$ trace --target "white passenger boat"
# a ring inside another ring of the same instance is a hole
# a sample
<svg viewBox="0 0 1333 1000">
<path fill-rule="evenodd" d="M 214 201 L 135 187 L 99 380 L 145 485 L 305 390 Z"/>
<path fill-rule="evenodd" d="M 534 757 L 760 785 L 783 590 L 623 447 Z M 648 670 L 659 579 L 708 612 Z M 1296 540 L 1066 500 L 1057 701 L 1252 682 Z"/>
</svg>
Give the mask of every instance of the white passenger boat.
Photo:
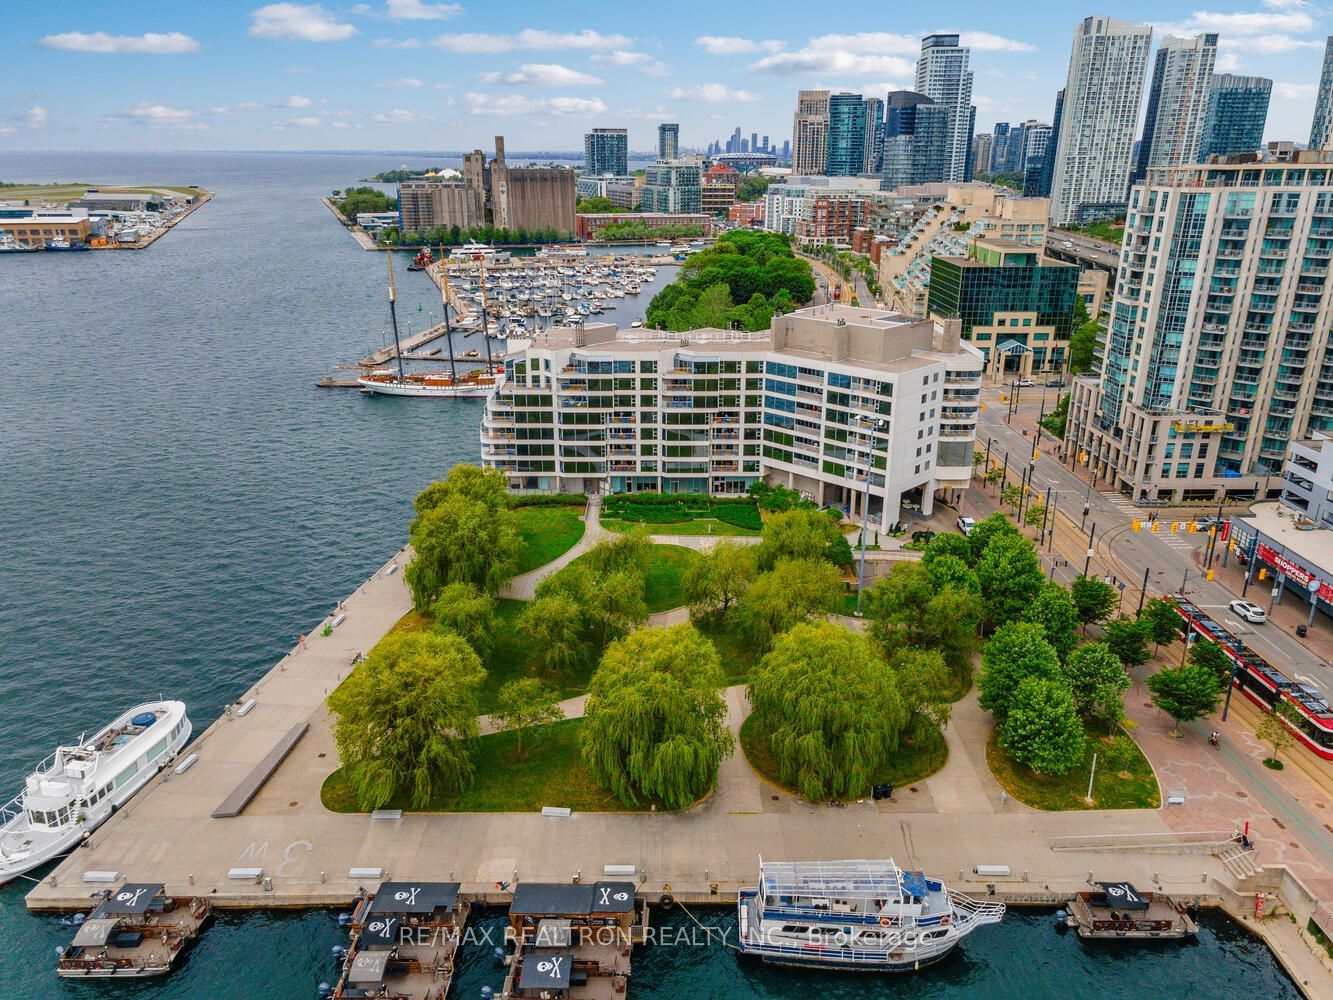
<svg viewBox="0 0 1333 1000">
<path fill-rule="evenodd" d="M 0 811 L 0 885 L 20 875 L 68 852 L 126 802 L 181 750 L 191 737 L 191 724 L 182 701 L 156 701 L 135 706 L 90 738 L 59 748 L 27 777 L 23 791 Z"/>
<path fill-rule="evenodd" d="M 758 888 L 741 889 L 738 901 L 740 951 L 771 963 L 834 969 L 880 971 L 914 971 L 944 959 L 976 927 L 1000 922 L 1005 912 L 1004 904 L 978 901 L 918 872 L 904 872 L 891 859 L 817 862 L 761 862 Z"/>
</svg>

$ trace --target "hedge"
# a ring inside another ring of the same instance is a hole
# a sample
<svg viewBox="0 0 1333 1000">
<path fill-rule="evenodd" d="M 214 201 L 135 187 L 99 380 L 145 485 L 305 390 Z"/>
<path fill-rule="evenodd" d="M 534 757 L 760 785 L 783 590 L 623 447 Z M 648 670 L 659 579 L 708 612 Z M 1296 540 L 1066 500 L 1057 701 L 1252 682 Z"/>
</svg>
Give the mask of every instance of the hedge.
<svg viewBox="0 0 1333 1000">
<path fill-rule="evenodd" d="M 716 505 L 712 508 L 712 516 L 718 520 L 737 527 L 755 530 L 761 530 L 763 524 L 761 515 L 756 505 L 752 503 L 724 503 Z"/>
<path fill-rule="evenodd" d="M 587 504 L 587 495 L 582 493 L 575 494 L 552 494 L 510 495 L 510 506 L 514 509 L 527 507 L 556 506 L 582 507 Z"/>
</svg>

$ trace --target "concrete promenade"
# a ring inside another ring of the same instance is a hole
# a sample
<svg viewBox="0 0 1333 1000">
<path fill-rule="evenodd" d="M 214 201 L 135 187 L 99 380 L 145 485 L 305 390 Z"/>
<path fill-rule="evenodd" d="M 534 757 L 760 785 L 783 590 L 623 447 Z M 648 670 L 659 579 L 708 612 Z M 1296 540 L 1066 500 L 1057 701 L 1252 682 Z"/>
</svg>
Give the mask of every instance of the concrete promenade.
<svg viewBox="0 0 1333 1000">
<path fill-rule="evenodd" d="M 757 777 L 739 751 L 721 765 L 716 793 L 681 814 L 412 814 L 382 818 L 330 813 L 320 804 L 320 785 L 338 763 L 325 696 L 345 677 L 356 654 L 367 650 L 412 607 L 397 554 L 341 606 L 345 619 L 325 637 L 318 628 L 237 702 L 256 701 L 251 712 L 219 718 L 189 749 L 199 761 L 183 774 L 163 773 L 27 896 L 31 909 L 83 909 L 99 884 L 85 881 L 84 872 L 115 872 L 120 879 L 164 882 L 171 893 L 209 895 L 219 907 L 292 907 L 345 904 L 375 878 L 360 869 L 378 869 L 383 877 L 459 880 L 465 890 L 503 902 L 497 881 L 601 876 L 604 864 L 635 865 L 640 892 L 652 900 L 667 891 L 686 900 L 722 902 L 754 879 L 759 856 L 796 859 L 893 856 L 900 864 L 936 874 L 962 890 L 1018 902 L 1056 902 L 1096 880 L 1131 880 L 1137 885 L 1242 910 L 1252 888 L 1219 857 L 1183 843 L 1202 830 L 1221 841 L 1247 819 L 1258 842 L 1258 864 L 1284 864 L 1307 883 L 1328 879 L 1328 870 L 1282 828 L 1269 808 L 1238 785 L 1199 739 L 1173 740 L 1137 685 L 1126 701 L 1141 743 L 1158 770 L 1164 794 L 1179 785 L 1187 790 L 1186 804 L 1155 809 L 1041 813 L 1005 797 L 985 766 L 984 747 L 990 721 L 971 695 L 958 705 L 947 733 L 950 757 L 944 770 L 917 785 L 898 789 L 893 801 L 832 807 L 807 803 Z M 1287 919 L 1257 927 L 1310 996 L 1331 996 L 1333 975 Z M 239 817 L 218 819 L 209 814 L 293 726 L 302 722 L 311 728 Z M 735 733 L 749 710 L 741 687 L 727 690 L 728 724 Z M 978 878 L 971 870 L 976 865 L 1009 865 L 1008 878 Z M 1097 845 L 1071 851 L 1059 842 L 1066 837 L 1094 837 Z M 263 869 L 260 877 L 229 878 L 231 869 Z M 581 715 L 583 699 L 571 699 L 566 712 Z M 654 618 L 683 621 L 683 608 Z"/>
</svg>

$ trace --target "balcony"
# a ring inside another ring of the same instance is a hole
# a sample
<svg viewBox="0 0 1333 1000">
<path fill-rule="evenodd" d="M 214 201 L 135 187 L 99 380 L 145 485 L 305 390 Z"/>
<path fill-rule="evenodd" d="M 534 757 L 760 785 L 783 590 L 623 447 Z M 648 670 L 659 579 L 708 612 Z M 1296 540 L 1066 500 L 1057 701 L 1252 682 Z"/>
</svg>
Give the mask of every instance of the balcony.
<svg viewBox="0 0 1333 1000">
<path fill-rule="evenodd" d="M 1323 283 L 1298 283 L 1295 291 L 1299 294 L 1322 295 L 1324 288 Z"/>
<path fill-rule="evenodd" d="M 614 472 L 632 472 L 636 471 L 636 463 L 633 461 L 613 461 L 607 463 L 609 471 Z"/>
<path fill-rule="evenodd" d="M 736 425 L 740 423 L 739 417 L 731 414 L 719 413 L 714 413 L 711 417 L 711 423 L 714 425 Z"/>
</svg>

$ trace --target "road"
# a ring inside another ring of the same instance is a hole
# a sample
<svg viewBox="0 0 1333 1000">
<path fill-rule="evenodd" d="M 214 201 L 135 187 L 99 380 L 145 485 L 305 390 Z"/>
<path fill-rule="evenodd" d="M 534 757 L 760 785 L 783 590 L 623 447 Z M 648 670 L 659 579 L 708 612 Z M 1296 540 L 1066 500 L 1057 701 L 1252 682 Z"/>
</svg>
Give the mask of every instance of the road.
<svg viewBox="0 0 1333 1000">
<path fill-rule="evenodd" d="M 1216 581 L 1207 582 L 1195 558 L 1207 535 L 1173 534 L 1166 530 L 1133 532 L 1132 520 L 1147 518 L 1149 511 L 1137 508 L 1122 494 L 1099 492 L 1058 460 L 1059 446 L 1048 437 L 1040 448 L 1031 483 L 1044 493 L 1050 488 L 1054 507 L 1071 518 L 1069 522 L 1057 517 L 1056 546 L 1086 550 L 1086 543 L 1075 544 L 1078 528 L 1094 529 L 1092 570 L 1127 583 L 1126 593 L 1132 590 L 1135 603 L 1147 567 L 1149 596 L 1185 592 L 1196 604 L 1212 612 L 1230 631 L 1246 633 L 1244 640 L 1292 676 L 1301 675 L 1333 700 L 1333 668 L 1293 636 L 1273 626 L 1248 627 L 1226 608 L 1230 601 L 1240 596 Z M 1008 455 L 1011 481 L 1016 481 L 1032 451 L 1032 439 L 1004 422 L 1007 404 L 999 400 L 1002 390 L 984 390 L 978 433 L 978 447 L 984 451 L 989 440 L 993 458 Z M 1020 404 L 1030 426 L 1039 406 L 1040 387 L 1021 391 Z M 1059 568 L 1057 578 L 1068 579 L 1083 571 L 1082 564 Z M 1173 520 L 1168 510 L 1158 510 L 1159 523 Z M 1047 407 L 1054 405 L 1056 393 L 1053 389 L 1046 399 Z M 1203 517 L 1195 508 L 1181 519 Z M 1253 584 L 1246 597 L 1258 601 Z M 1090 509 L 1085 521 L 1082 513 L 1085 502 Z M 1266 598 L 1269 592 L 1260 586 L 1257 591 Z"/>
<path fill-rule="evenodd" d="M 1078 233 L 1059 230 L 1054 230 L 1049 235 L 1047 242 L 1047 254 L 1062 259 L 1078 258 L 1114 274 L 1119 264 L 1119 246 Z M 1072 247 L 1065 247 L 1064 243 L 1071 243 Z"/>
</svg>

